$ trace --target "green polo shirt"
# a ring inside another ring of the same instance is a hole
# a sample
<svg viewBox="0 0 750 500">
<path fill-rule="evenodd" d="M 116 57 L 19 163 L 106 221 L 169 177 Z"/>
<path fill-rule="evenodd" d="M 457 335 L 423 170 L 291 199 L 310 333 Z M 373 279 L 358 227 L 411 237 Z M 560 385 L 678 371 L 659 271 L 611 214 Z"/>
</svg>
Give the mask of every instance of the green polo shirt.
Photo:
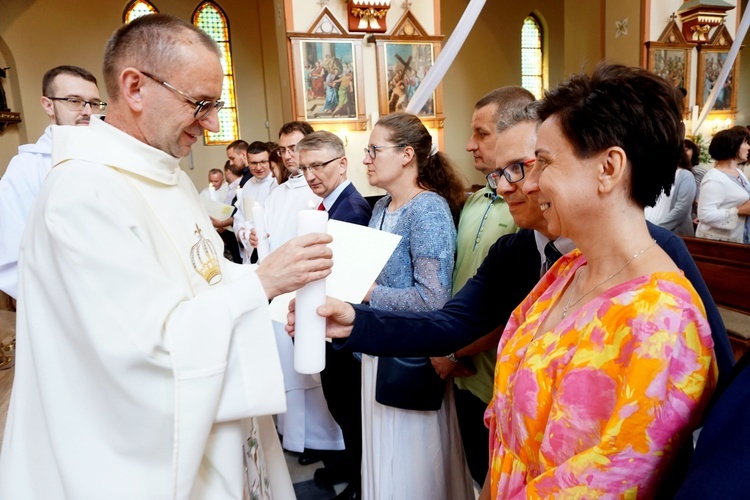
<svg viewBox="0 0 750 500">
<path fill-rule="evenodd" d="M 459 220 L 457 239 L 457 256 L 453 278 L 453 296 L 457 293 L 474 274 L 487 255 L 491 246 L 503 235 L 517 232 L 518 226 L 514 223 L 507 204 L 500 196 L 495 195 L 493 190 L 487 186 L 471 195 L 463 207 Z M 455 382 L 458 387 L 469 391 L 486 403 L 490 402 L 493 390 L 496 349 L 491 349 L 472 356 L 477 373 L 470 377 L 455 378 Z"/>
</svg>

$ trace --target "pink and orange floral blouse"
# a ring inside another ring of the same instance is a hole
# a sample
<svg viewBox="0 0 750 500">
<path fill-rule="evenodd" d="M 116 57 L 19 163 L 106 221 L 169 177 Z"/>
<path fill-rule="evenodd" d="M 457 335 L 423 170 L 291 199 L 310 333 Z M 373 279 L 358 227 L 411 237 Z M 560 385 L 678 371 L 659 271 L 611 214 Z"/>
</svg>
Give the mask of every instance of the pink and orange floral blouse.
<svg viewBox="0 0 750 500">
<path fill-rule="evenodd" d="M 587 261 L 577 250 L 559 260 L 512 314 L 499 346 L 494 385 L 494 396 L 485 416 L 491 435 L 491 498 L 633 498 L 654 495 L 659 479 L 682 440 L 688 438 L 699 419 L 717 379 L 712 339 L 701 301 L 688 280 L 679 273 L 657 273 L 621 283 L 592 300 L 560 322 L 552 331 L 538 332 L 538 327 L 576 270 Z"/>
</svg>

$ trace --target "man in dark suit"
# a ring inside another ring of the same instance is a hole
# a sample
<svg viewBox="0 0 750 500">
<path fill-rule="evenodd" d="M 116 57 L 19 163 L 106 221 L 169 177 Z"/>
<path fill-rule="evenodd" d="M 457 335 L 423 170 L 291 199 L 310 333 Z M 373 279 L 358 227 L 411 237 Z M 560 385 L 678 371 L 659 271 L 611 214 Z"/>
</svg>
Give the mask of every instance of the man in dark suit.
<svg viewBox="0 0 750 500">
<path fill-rule="evenodd" d="M 337 350 L 326 344 L 326 367 L 321 374 L 321 383 L 330 413 L 341 427 L 345 445 L 345 449 L 339 460 L 315 472 L 315 481 L 325 485 L 348 482 L 347 488 L 336 498 L 351 499 L 359 498 L 361 477 L 361 361 L 351 353 Z M 371 207 L 346 177 L 347 161 L 343 143 L 334 133 L 318 131 L 304 137 L 297 145 L 299 156 L 299 167 L 313 192 L 323 199 L 318 209 L 328 211 L 330 219 L 362 225 L 368 225 L 371 214 Z"/>
</svg>

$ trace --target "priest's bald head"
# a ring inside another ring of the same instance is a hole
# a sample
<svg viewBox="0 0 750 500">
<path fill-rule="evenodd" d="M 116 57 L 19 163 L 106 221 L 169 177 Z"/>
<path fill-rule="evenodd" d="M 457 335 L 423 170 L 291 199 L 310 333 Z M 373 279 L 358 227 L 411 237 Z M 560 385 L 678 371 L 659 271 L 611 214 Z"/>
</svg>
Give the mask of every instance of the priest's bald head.
<svg viewBox="0 0 750 500">
<path fill-rule="evenodd" d="M 173 16 L 154 14 L 139 18 L 117 30 L 107 43 L 104 59 L 104 77 L 110 101 L 107 122 L 141 141 L 176 157 L 188 156 L 191 147 L 206 130 L 215 132 L 219 130 L 218 111 L 224 104 L 220 100 L 223 78 L 219 49 L 213 40 L 201 30 Z"/>
</svg>

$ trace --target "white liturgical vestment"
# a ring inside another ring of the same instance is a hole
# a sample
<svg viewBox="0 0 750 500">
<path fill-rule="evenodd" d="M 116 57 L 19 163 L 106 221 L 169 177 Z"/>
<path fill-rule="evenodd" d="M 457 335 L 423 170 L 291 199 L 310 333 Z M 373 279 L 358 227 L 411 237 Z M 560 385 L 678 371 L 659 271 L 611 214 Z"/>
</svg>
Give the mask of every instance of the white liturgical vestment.
<svg viewBox="0 0 750 500">
<path fill-rule="evenodd" d="M 26 144 L 19 147 L 17 156 L 12 158 L 5 173 L 0 180 L 0 290 L 17 299 L 17 266 L 19 247 L 29 214 L 43 182 L 51 168 L 51 127 L 48 127 L 35 144 Z"/>
<path fill-rule="evenodd" d="M 20 252 L 16 371 L 0 462 L 0 498 L 25 500 L 90 499 L 242 499 L 247 490 L 245 464 L 268 474 L 248 487 L 255 492 L 270 488 L 275 498 L 293 498 L 291 484 L 270 415 L 285 410 L 285 393 L 265 293 L 252 268 L 224 261 L 222 244 L 201 204 L 195 188 L 174 157 L 149 146 L 97 119 L 87 127 L 53 127 L 53 167 L 32 210 Z M 251 453 L 243 453 L 244 444 L 252 444 Z"/>
</svg>

